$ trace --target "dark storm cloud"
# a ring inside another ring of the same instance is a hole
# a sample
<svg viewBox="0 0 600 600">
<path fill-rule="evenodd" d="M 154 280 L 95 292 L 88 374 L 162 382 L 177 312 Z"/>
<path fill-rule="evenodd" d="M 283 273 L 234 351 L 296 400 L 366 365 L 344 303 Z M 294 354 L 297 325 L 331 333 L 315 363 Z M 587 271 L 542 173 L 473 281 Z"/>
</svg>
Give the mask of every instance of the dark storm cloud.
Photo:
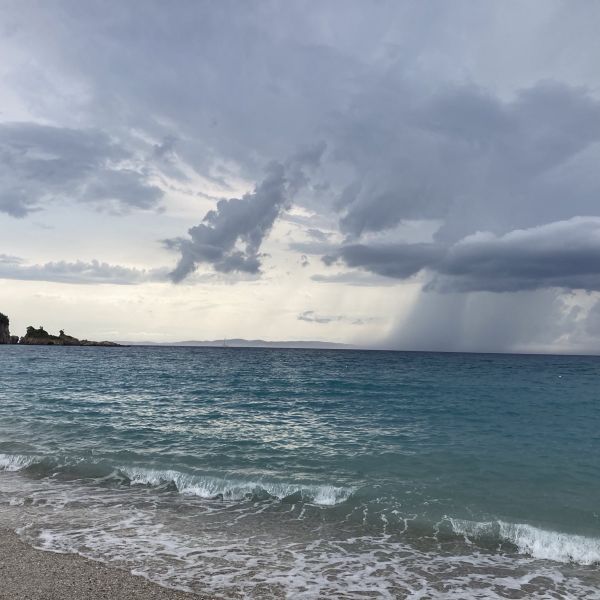
<svg viewBox="0 0 600 600">
<path fill-rule="evenodd" d="M 31 123 L 0 123 L 0 211 L 15 217 L 23 217 L 55 200 L 68 200 L 92 203 L 98 207 L 122 210 L 129 208 L 153 208 L 163 194 L 160 189 L 148 183 L 146 174 L 123 166 L 125 162 L 132 159 L 132 155 L 110 139 L 107 135 L 97 131 L 55 127 Z"/>
<path fill-rule="evenodd" d="M 330 264 L 339 258 L 350 267 L 361 267 L 376 274 L 401 279 L 409 278 L 423 269 L 436 263 L 440 260 L 443 254 L 443 248 L 435 244 L 418 243 L 418 244 L 384 244 L 371 246 L 360 244 L 343 246 L 337 255 L 324 256 L 324 261 Z"/>
<path fill-rule="evenodd" d="M 595 72 L 585 50 L 599 45 L 589 25 L 599 9 L 576 10 L 565 5 L 537 3 L 528 18 L 514 5 L 492 10 L 461 2 L 449 4 L 381 2 L 365 11 L 361 2 L 333 2 L 317 6 L 296 1 L 279 8 L 268 2 L 201 4 L 181 1 L 174 11 L 157 2 L 147 2 L 142 12 L 126 3 L 106 9 L 104 3 L 89 1 L 84 12 L 67 0 L 47 9 L 43 4 L 15 3 L 12 17 L 17 25 L 14 36 L 59 74 L 84 80 L 89 98 L 83 105 L 86 117 L 97 127 L 117 132 L 120 139 L 130 142 L 133 129 L 156 141 L 151 152 L 165 170 L 175 150 L 179 159 L 206 177 L 226 183 L 229 174 L 217 171 L 223 161 L 233 161 L 242 176 L 260 182 L 260 167 L 272 160 L 280 161 L 299 145 L 326 138 L 330 151 L 319 183 L 298 201 L 320 214 L 338 213 L 340 230 L 357 243 L 364 233 L 388 230 L 407 219 L 441 219 L 438 241 L 454 242 L 480 229 L 500 234 L 578 215 L 598 214 L 600 183 L 594 173 L 600 156 L 600 111 L 593 80 L 587 88 L 562 81 L 576 70 L 580 81 Z M 511 44 L 498 54 L 491 43 L 506 36 L 506 23 L 520 23 L 521 28 L 510 28 Z M 553 22 L 557 33 L 570 32 L 573 43 L 566 46 L 560 35 L 549 35 L 541 23 Z M 570 56 L 570 69 L 561 69 L 548 55 Z M 46 32 L 52 19 L 61 19 L 48 44 Z M 528 72 L 522 68 L 524 54 L 531 61 Z M 545 41 L 531 45 L 533 32 Z M 510 66 L 511 81 L 499 66 Z"/>
<path fill-rule="evenodd" d="M 145 270 L 120 266 L 97 261 L 76 261 L 72 262 L 64 261 L 49 262 L 44 264 L 27 265 L 21 258 L 0 255 L 0 279 L 8 279 L 30 281 L 42 281 L 77 284 L 105 284 L 130 285 L 156 281 L 166 281 L 168 272 L 164 269 Z"/>
<path fill-rule="evenodd" d="M 594 198 L 600 191 L 600 180 L 591 181 L 588 175 L 592 167 L 588 155 L 600 158 L 600 103 L 585 89 L 550 81 L 540 82 L 518 91 L 510 101 L 502 100 L 487 90 L 470 85 L 442 85 L 432 93 L 426 93 L 400 79 L 386 83 L 386 89 L 376 90 L 355 99 L 355 122 L 339 116 L 337 133 L 341 142 L 337 147 L 339 158 L 353 164 L 360 177 L 344 189 L 337 202 L 343 214 L 339 224 L 343 232 L 356 239 L 366 232 L 390 229 L 407 219 L 439 218 L 445 222 L 437 236 L 439 240 L 455 241 L 480 228 L 502 233 L 519 226 L 532 226 L 544 221 L 564 219 L 579 214 L 597 214 L 598 208 Z M 582 175 L 586 181 L 585 189 L 580 182 Z M 569 200 L 565 200 L 565 192 L 570 189 Z"/>
<path fill-rule="evenodd" d="M 513 292 L 546 288 L 558 288 L 600 291 L 600 217 L 577 217 L 570 220 L 552 223 L 524 230 L 516 230 L 500 236 L 490 233 L 477 233 L 446 247 L 439 244 L 393 244 L 375 246 L 353 245 L 342 247 L 337 255 L 325 258 L 328 263 L 338 257 L 350 267 L 359 267 L 376 274 L 404 280 L 426 269 L 434 276 L 424 289 L 446 292 Z"/>
<path fill-rule="evenodd" d="M 223 161 L 235 164 L 235 173 L 258 181 L 263 165 L 272 160 L 282 161 L 296 148 L 321 139 L 316 107 L 332 107 L 331 88 L 342 94 L 347 73 L 354 61 L 316 38 L 313 26 L 296 18 L 306 13 L 302 7 L 289 5 L 289 10 L 262 1 L 252 5 L 238 2 L 204 3 L 181 1 L 173 11 L 160 2 L 146 1 L 143 11 L 129 3 L 113 4 L 108 11 L 104 2 L 91 0 L 83 11 L 77 3 L 59 1 L 51 10 L 42 3 L 14 4 L 11 16 L 16 25 L 14 37 L 47 68 L 40 76 L 60 76 L 84 82 L 86 97 L 82 100 L 84 115 L 97 127 L 119 133 L 120 139 L 131 140 L 133 130 L 155 141 L 153 154 L 160 159 L 176 150 L 178 156 L 201 175 L 209 178 Z M 32 89 L 31 81 L 18 72 L 16 77 L 35 108 L 48 108 Z M 60 91 L 50 84 L 53 100 L 64 101 Z M 48 23 L 56 24 L 48 36 Z M 336 10 L 327 19 L 337 18 Z"/>
<path fill-rule="evenodd" d="M 428 287 L 444 291 L 478 291 L 509 292 L 551 287 L 600 291 L 600 218 L 587 218 L 579 217 L 526 230 L 517 230 L 501 236 L 490 234 L 475 234 L 450 247 L 443 260 L 435 267 L 440 275 Z"/>
<path fill-rule="evenodd" d="M 296 193 L 309 182 L 304 168 L 316 168 L 325 148 L 321 143 L 312 148 L 301 151 L 284 164 L 275 161 L 268 166 L 265 178 L 249 193 L 240 198 L 220 199 L 215 209 L 208 212 L 201 223 L 188 231 L 190 237 L 167 240 L 166 246 L 181 252 L 181 258 L 171 275 L 173 282 L 180 282 L 194 271 L 199 263 L 208 263 L 218 272 L 259 273 L 261 265 L 260 247 L 281 211 L 289 207 Z"/>
<path fill-rule="evenodd" d="M 258 273 L 260 266 L 259 248 L 264 237 L 270 230 L 280 211 L 288 200 L 286 185 L 285 168 L 279 163 L 272 163 L 267 170 L 266 178 L 250 193 L 241 198 L 223 199 L 218 202 L 215 210 L 208 211 L 201 224 L 193 227 L 188 231 L 190 237 L 170 240 L 166 242 L 167 247 L 180 251 L 181 257 L 172 275 L 173 282 L 179 282 L 192 273 L 200 263 L 210 263 L 216 271 L 225 272 L 238 271 L 250 273 Z M 239 241 L 243 249 L 235 248 Z"/>
</svg>

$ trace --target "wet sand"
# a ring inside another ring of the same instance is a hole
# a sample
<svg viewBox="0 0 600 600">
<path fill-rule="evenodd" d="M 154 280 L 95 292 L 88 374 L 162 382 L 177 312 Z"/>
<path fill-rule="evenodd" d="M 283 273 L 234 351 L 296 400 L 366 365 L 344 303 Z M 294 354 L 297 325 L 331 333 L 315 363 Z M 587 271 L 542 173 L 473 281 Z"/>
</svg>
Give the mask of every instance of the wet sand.
<svg viewBox="0 0 600 600">
<path fill-rule="evenodd" d="M 0 528 L 0 600 L 187 600 L 208 600 L 208 597 L 166 589 L 154 584 L 139 576 L 135 576 L 124 570 L 69 554 L 59 554 L 37 550 L 22 542 L 14 532 Z"/>
</svg>

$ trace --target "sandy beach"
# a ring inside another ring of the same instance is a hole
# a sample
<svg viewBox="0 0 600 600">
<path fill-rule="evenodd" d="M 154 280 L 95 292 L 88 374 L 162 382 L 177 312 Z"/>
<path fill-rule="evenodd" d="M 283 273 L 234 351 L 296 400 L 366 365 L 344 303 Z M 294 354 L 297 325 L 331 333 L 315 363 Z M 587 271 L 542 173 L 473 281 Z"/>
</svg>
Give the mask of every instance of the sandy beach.
<svg viewBox="0 0 600 600">
<path fill-rule="evenodd" d="M 37 550 L 22 542 L 14 532 L 0 528 L 0 600 L 69 600 L 191 600 L 208 598 L 164 588 L 120 569 L 74 555 L 53 553 Z"/>
</svg>

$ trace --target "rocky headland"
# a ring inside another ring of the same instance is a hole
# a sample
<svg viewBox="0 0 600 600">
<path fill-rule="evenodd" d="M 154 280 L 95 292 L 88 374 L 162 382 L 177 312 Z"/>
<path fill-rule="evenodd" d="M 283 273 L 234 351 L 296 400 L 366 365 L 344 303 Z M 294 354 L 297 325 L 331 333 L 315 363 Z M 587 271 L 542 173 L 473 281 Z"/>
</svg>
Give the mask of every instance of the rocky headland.
<svg viewBox="0 0 600 600">
<path fill-rule="evenodd" d="M 0 344 L 46 345 L 69 346 L 121 346 L 115 342 L 82 340 L 66 334 L 62 329 L 57 337 L 49 333 L 41 326 L 37 329 L 32 326 L 27 327 L 26 334 L 22 337 L 11 335 L 9 328 L 9 318 L 0 312 Z"/>
<path fill-rule="evenodd" d="M 0 344 L 16 344 L 19 340 L 18 336 L 11 336 L 9 328 L 9 318 L 1 312 L 0 315 Z"/>
</svg>

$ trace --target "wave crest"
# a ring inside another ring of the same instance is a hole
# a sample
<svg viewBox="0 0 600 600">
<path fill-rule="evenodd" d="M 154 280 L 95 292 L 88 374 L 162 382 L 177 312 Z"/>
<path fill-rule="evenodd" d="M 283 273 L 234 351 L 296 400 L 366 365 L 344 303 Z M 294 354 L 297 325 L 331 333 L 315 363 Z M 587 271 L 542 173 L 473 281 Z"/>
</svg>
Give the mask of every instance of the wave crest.
<svg viewBox="0 0 600 600">
<path fill-rule="evenodd" d="M 334 506 L 347 500 L 355 490 L 351 488 L 328 485 L 306 485 L 290 482 L 267 481 L 262 479 L 255 481 L 223 477 L 184 473 L 176 470 L 164 470 L 130 466 L 117 466 L 87 461 L 81 458 L 72 457 L 58 460 L 47 457 L 0 453 L 0 471 L 21 472 L 37 478 L 51 476 L 65 480 L 82 479 L 102 484 L 133 485 L 142 485 L 157 488 L 161 491 L 174 491 L 187 495 L 210 499 L 220 498 L 235 501 L 275 498 L 285 502 L 303 502 L 326 506 Z"/>
<path fill-rule="evenodd" d="M 571 562 L 583 565 L 589 565 L 600 563 L 600 539 L 542 529 L 526 524 L 500 521 L 478 522 L 449 518 L 452 528 L 456 534 L 475 539 L 490 538 L 499 539 L 513 544 L 520 553 L 527 554 L 535 558 L 567 563 Z"/>
<path fill-rule="evenodd" d="M 24 469 L 35 463 L 38 459 L 36 457 L 24 455 L 16 455 L 0 453 L 0 471 L 18 472 Z"/>
<path fill-rule="evenodd" d="M 155 487 L 164 486 L 172 483 L 180 493 L 210 499 L 221 497 L 229 500 L 262 499 L 270 497 L 285 501 L 311 502 L 315 504 L 326 506 L 332 506 L 343 502 L 351 496 L 354 489 L 327 485 L 302 485 L 285 482 L 277 482 L 261 480 L 255 481 L 186 474 L 173 470 L 157 470 L 122 466 L 118 469 L 126 475 L 132 485 L 147 485 Z"/>
</svg>

